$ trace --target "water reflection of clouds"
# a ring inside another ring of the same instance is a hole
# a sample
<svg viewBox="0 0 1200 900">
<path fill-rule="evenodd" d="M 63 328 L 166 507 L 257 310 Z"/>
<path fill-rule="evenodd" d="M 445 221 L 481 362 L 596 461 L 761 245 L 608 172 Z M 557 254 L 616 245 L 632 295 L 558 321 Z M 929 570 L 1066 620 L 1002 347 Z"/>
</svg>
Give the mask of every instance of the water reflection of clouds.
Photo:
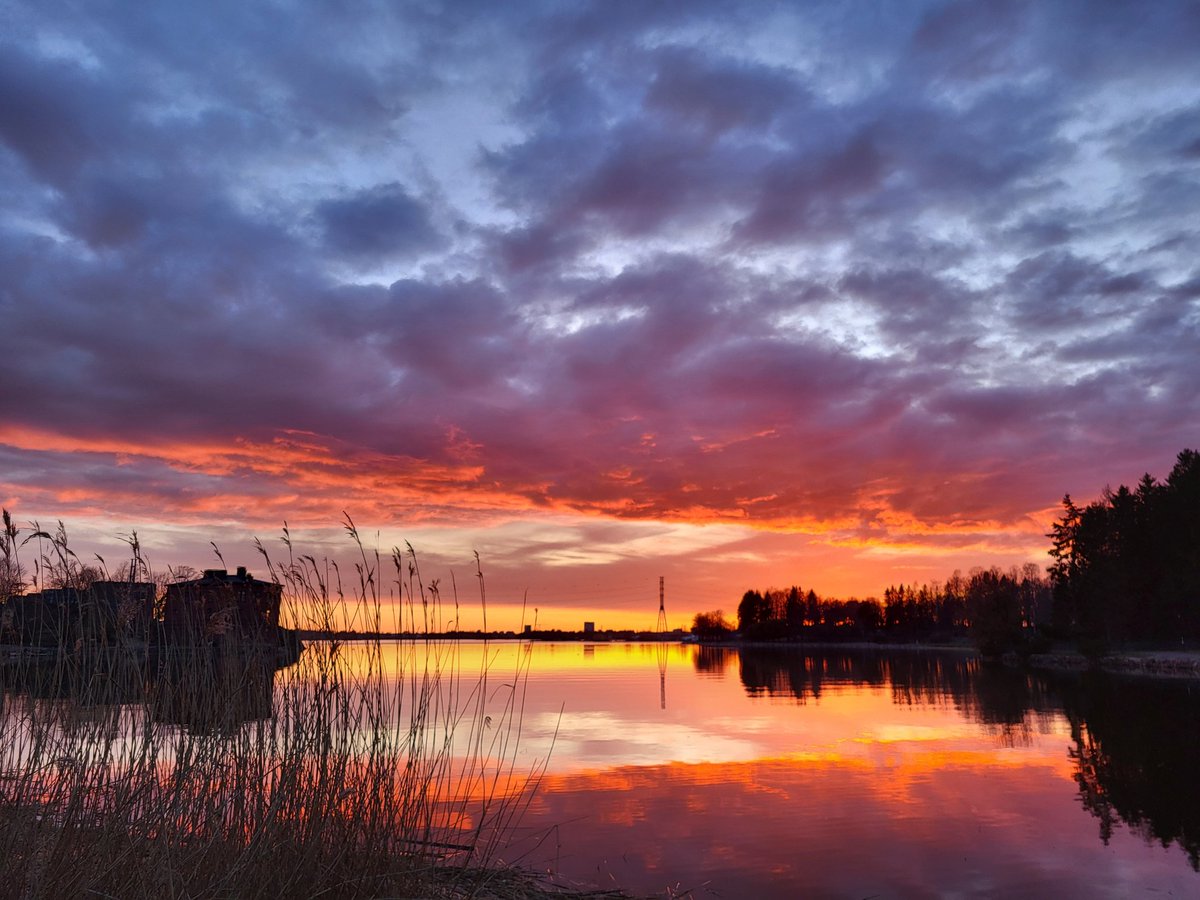
<svg viewBox="0 0 1200 900">
<path fill-rule="evenodd" d="M 560 824 L 562 814 L 599 818 L 615 831 L 607 837 L 595 830 L 561 844 L 589 857 L 593 874 L 605 841 L 620 849 L 620 867 L 641 873 L 627 885 L 662 891 L 668 873 L 693 873 L 698 859 L 714 873 L 738 876 L 723 889 L 733 896 L 795 896 L 759 880 L 770 871 L 805 895 L 919 895 L 929 883 L 962 895 L 1052 896 L 1087 882 L 1091 896 L 1124 896 L 1132 886 L 1196 887 L 1177 848 L 1145 847 L 1120 824 L 1123 815 L 1150 840 L 1195 846 L 1189 802 L 1193 778 L 1195 702 L 1165 695 L 1161 685 L 1086 685 L 1074 677 L 1050 680 L 1006 668 L 982 669 L 964 658 L 946 655 L 741 653 L 735 677 L 713 678 L 708 667 L 686 665 L 689 649 L 699 662 L 703 648 L 670 648 L 686 663 L 667 667 L 667 708 L 660 708 L 659 646 L 625 645 L 513 645 L 465 648 L 461 671 L 485 655 L 498 676 L 530 663 L 528 680 L 516 678 L 523 694 L 522 750 L 549 760 L 536 808 Z M 858 842 L 875 849 L 869 864 L 847 850 Z M 822 867 L 864 866 L 866 878 Z M 1110 826 L 1118 831 L 1111 848 L 1099 843 Z M 1083 745 L 1072 734 L 1072 723 L 1085 724 Z M 1072 881 L 1081 866 L 1090 873 L 1086 882 Z"/>
<path fill-rule="evenodd" d="M 733 698 L 733 706 L 701 703 L 688 691 L 667 691 L 672 697 L 665 719 L 631 686 L 623 685 L 622 673 L 609 673 L 605 691 L 575 690 L 561 719 L 558 707 L 538 711 L 526 719 L 528 737 L 556 735 L 548 766 L 552 772 L 565 773 L 628 765 L 654 765 L 666 762 L 707 763 L 749 762 L 764 759 L 861 761 L 869 765 L 892 765 L 895 760 L 979 749 L 982 739 L 986 753 L 1011 751 L 1015 742 L 1001 740 L 954 710 L 929 706 L 897 707 L 887 691 L 869 689 L 858 694 L 832 693 L 807 708 L 764 704 L 743 694 Z M 1028 760 L 1062 756 L 1062 748 L 1031 740 L 1022 751 Z M 1065 734 L 1066 722 L 1058 722 L 1052 731 Z"/>
<path fill-rule="evenodd" d="M 660 721 L 640 721 L 602 711 L 572 713 L 560 722 L 555 714 L 539 713 L 532 723 L 536 731 L 558 729 L 551 761 L 553 770 L 591 770 L 630 765 L 655 765 L 667 760 L 684 763 L 714 762 L 755 759 L 760 749 L 756 743 L 728 734 L 722 734 L 677 723 L 665 728 Z"/>
<path fill-rule="evenodd" d="M 651 766 L 665 763 L 744 763 L 775 759 L 794 763 L 831 762 L 888 768 L 903 765 L 929 768 L 944 764 L 947 760 L 971 758 L 976 765 L 988 759 L 999 763 L 1011 749 L 1001 742 L 980 749 L 978 727 L 968 724 L 879 724 L 849 737 L 833 728 L 803 734 L 778 732 L 778 722 L 765 718 L 736 719 L 727 717 L 700 720 L 693 725 L 676 722 L 666 727 L 659 721 L 632 719 L 626 714 L 595 710 L 558 718 L 557 713 L 538 713 L 530 722 L 532 733 L 557 732 L 549 763 L 551 771 L 560 774 L 626 766 Z M 1035 759 L 1039 762 L 1060 761 L 1060 748 L 1042 748 L 1021 753 L 1022 765 Z"/>
<path fill-rule="evenodd" d="M 916 724 L 885 723 L 866 731 L 853 740 L 863 743 L 928 742 L 932 741 L 943 742 L 949 740 L 977 738 L 978 728 L 964 723 L 957 726 L 943 724 L 936 726 Z"/>
<path fill-rule="evenodd" d="M 534 802 L 528 824 L 559 824 L 560 854 L 551 866 L 569 877 L 612 879 L 634 894 L 661 892 L 670 884 L 728 896 L 761 898 L 883 896 L 1125 897 L 1146 892 L 1185 896 L 1196 882 L 1177 847 L 1148 854 L 1138 837 L 1120 832 L 1108 848 L 1097 843 L 1092 822 L 1070 799 L 1070 767 L 1061 761 L 1019 762 L 1018 755 L 991 748 L 974 753 L 899 753 L 885 772 L 860 760 L 763 760 L 744 763 L 623 767 L 598 772 L 548 776 Z"/>
</svg>

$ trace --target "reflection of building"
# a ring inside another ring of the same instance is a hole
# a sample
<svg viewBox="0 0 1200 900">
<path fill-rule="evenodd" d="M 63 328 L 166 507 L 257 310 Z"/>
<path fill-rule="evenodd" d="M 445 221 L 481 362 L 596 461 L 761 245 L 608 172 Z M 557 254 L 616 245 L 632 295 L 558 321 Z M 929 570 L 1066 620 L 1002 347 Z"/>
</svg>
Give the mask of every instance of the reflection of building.
<svg viewBox="0 0 1200 900">
<path fill-rule="evenodd" d="M 245 722 L 269 719 L 273 713 L 273 695 L 275 663 L 255 654 L 195 653 L 184 652 L 168 655 L 157 671 L 157 682 L 152 693 L 154 719 L 159 722 L 182 725 L 197 733 L 233 730 Z"/>
<path fill-rule="evenodd" d="M 201 578 L 169 585 L 164 598 L 164 621 L 168 634 L 176 638 L 184 636 L 195 638 L 233 637 L 275 640 L 277 635 L 282 594 L 282 585 L 256 579 L 249 574 L 245 567 L 239 567 L 234 575 L 222 570 L 206 570 Z"/>
<path fill-rule="evenodd" d="M 78 641 L 106 643 L 125 638 L 146 639 L 151 625 L 156 585 L 146 582 L 98 581 L 84 589 L 67 588 L 53 589 L 11 597 L 3 604 L 3 614 L 0 618 L 0 640 L 31 646 L 74 646 Z"/>
</svg>

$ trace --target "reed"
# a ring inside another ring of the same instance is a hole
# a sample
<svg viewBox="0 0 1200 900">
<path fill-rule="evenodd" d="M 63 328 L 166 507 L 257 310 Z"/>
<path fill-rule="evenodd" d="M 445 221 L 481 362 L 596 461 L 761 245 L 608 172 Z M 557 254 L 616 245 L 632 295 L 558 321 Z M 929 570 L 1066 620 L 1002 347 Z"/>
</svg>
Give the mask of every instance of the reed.
<svg viewBox="0 0 1200 900">
<path fill-rule="evenodd" d="M 427 640 L 399 645 L 311 641 L 295 663 L 276 671 L 274 661 L 252 652 L 219 655 L 166 644 L 151 665 L 128 641 L 100 647 L 60 644 L 44 653 L 11 652 L 4 664 L 0 736 L 0 894 L 22 898 L 525 897 L 560 891 L 514 867 L 502 856 L 513 828 L 536 788 L 545 759 L 521 769 L 521 711 L 527 670 L 494 673 L 487 654 L 477 670 L 465 671 L 455 643 Z M 432 632 L 441 628 L 442 602 L 437 583 L 425 584 L 411 546 L 384 557 L 366 547 L 349 519 L 346 533 L 358 557 L 352 574 L 294 548 L 285 526 L 283 558 L 276 560 L 259 544 L 270 578 L 281 584 L 294 622 L 319 631 L 347 621 L 380 631 L 390 609 Z M 43 582 L 52 575 L 69 585 L 83 567 L 67 546 L 65 530 L 52 535 L 36 528 L 28 538 L 38 553 L 34 568 Z M 6 559 L 16 568 L 16 531 L 6 525 Z M 133 537 L 131 573 L 150 571 Z"/>
</svg>

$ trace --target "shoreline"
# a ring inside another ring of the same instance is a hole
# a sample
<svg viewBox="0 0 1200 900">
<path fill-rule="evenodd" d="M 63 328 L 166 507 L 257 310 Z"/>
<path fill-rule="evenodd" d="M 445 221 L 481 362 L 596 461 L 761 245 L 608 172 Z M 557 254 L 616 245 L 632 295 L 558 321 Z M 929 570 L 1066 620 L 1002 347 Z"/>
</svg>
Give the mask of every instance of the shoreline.
<svg viewBox="0 0 1200 900">
<path fill-rule="evenodd" d="M 1110 674 L 1172 679 L 1200 679 L 1200 653 L 1181 651 L 1150 651 L 1115 652 L 1092 660 L 1077 652 L 1068 652 L 1033 654 L 1024 660 L 1018 659 L 1010 663 L 1008 654 L 1003 658 L 1006 664 L 1024 665 L 1033 668 L 1045 670 L 1082 672 L 1092 670 L 1099 670 Z"/>
</svg>

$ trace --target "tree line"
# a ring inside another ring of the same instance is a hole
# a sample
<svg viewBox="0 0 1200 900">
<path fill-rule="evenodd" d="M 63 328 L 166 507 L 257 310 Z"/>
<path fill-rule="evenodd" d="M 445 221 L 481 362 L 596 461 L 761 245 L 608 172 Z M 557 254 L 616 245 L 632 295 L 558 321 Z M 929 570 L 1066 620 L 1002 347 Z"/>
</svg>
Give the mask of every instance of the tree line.
<svg viewBox="0 0 1200 900">
<path fill-rule="evenodd" d="M 958 570 L 943 582 L 888 586 L 881 599 L 828 599 L 798 586 L 745 591 L 737 607 L 735 624 L 720 609 L 697 614 L 692 631 L 703 639 L 717 639 L 737 633 L 749 640 L 864 640 L 945 641 L 970 636 L 984 653 L 1036 649 L 1055 640 L 1076 642 L 1086 652 L 1101 652 L 1117 643 L 1137 642 L 1167 644 L 1200 639 L 1200 452 L 1183 450 L 1165 482 L 1146 474 L 1133 491 L 1122 484 L 1115 492 L 1106 487 L 1100 499 L 1081 509 L 1064 496 L 1063 513 L 1051 529 L 1050 564 L 1045 570 L 1032 561 L 1019 569 L 977 568 L 964 575 Z"/>
<path fill-rule="evenodd" d="M 718 639 L 736 632 L 749 640 L 835 640 L 949 641 L 969 635 L 986 636 L 985 650 L 1001 652 L 1027 629 L 1048 619 L 1051 591 L 1049 581 L 1036 565 L 1030 563 L 1020 569 L 976 568 L 965 576 L 957 570 L 946 581 L 886 587 L 882 598 L 822 598 L 812 589 L 805 591 L 798 585 L 785 589 L 747 590 L 738 605 L 736 624 L 727 620 L 722 610 L 699 613 L 693 621 L 693 631 L 702 638 Z"/>
<path fill-rule="evenodd" d="M 1100 649 L 1118 642 L 1173 643 L 1200 638 L 1200 452 L 1184 449 L 1166 480 L 1160 483 L 1147 473 L 1132 490 L 1123 484 L 1116 491 L 1106 488 L 1100 499 L 1080 509 L 1067 494 L 1062 501 L 1063 512 L 1052 528 L 1049 574 L 1053 590 L 1053 628 L 1055 635 Z"/>
</svg>

